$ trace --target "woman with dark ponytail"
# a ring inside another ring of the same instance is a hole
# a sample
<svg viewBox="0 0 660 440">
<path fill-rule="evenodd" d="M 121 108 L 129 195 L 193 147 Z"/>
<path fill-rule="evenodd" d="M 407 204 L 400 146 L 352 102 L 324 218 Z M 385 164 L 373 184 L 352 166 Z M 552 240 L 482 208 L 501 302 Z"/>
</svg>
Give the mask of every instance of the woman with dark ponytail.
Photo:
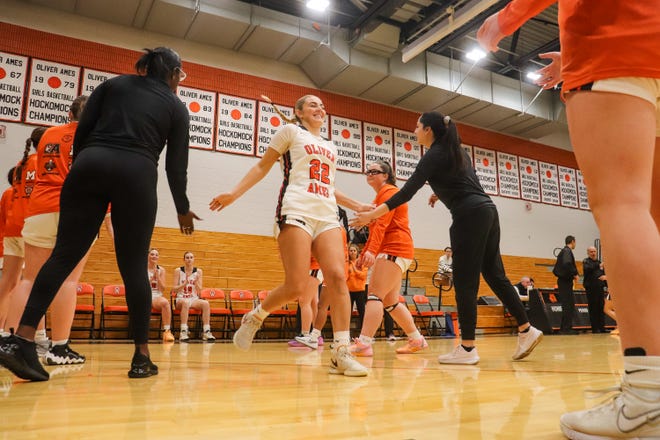
<svg viewBox="0 0 660 440">
<path fill-rule="evenodd" d="M 186 193 L 187 177 L 189 117 L 185 106 L 176 95 L 176 89 L 185 76 L 179 55 L 169 48 L 160 47 L 146 52 L 135 65 L 138 75 L 120 75 L 99 85 L 91 95 L 81 116 L 73 142 L 73 164 L 63 186 L 60 201 L 60 215 L 55 246 L 51 255 L 37 276 L 16 334 L 0 341 L 0 363 L 21 378 L 36 381 L 49 380 L 49 375 L 38 362 L 33 341 L 38 321 L 45 313 L 60 287 L 88 251 L 111 204 L 117 262 L 125 285 L 130 324 L 135 343 L 135 350 L 128 376 L 132 378 L 148 377 L 158 373 L 158 368 L 149 360 L 148 335 L 151 306 L 151 288 L 144 264 L 147 258 L 157 210 L 157 165 L 160 154 L 167 142 L 166 171 L 177 212 L 181 233 L 191 234 L 196 216 L 190 209 Z"/>
<path fill-rule="evenodd" d="M 436 112 L 428 112 L 421 115 L 416 125 L 415 132 L 418 142 L 427 149 L 412 175 L 400 191 L 371 211 L 357 213 L 352 225 L 364 225 L 409 201 L 427 181 L 434 193 L 428 202 L 432 208 L 438 199 L 451 211 L 453 221 L 450 230 L 450 238 L 453 251 L 453 275 L 462 341 L 452 353 L 438 357 L 439 363 L 456 364 L 477 364 L 479 359 L 475 345 L 475 334 L 477 314 L 477 298 L 480 279 L 480 274 L 518 322 L 518 345 L 513 355 L 514 361 L 528 356 L 542 338 L 543 333 L 530 325 L 522 303 L 505 273 L 499 249 L 500 229 L 496 206 L 482 188 L 466 152 L 462 149 L 457 129 L 450 117 Z"/>
</svg>

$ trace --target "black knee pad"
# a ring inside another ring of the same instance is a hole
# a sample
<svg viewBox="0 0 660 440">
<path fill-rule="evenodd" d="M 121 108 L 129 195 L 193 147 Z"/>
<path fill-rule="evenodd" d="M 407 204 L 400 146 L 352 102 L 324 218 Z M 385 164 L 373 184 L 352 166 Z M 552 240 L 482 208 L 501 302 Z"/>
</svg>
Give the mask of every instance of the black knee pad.
<svg viewBox="0 0 660 440">
<path fill-rule="evenodd" d="M 384 310 L 390 313 L 401 303 L 398 302 L 394 304 L 389 306 L 384 307 Z"/>
<path fill-rule="evenodd" d="M 378 297 L 375 295 L 369 294 L 367 298 L 367 301 L 378 301 L 382 303 L 382 300 Z"/>
</svg>

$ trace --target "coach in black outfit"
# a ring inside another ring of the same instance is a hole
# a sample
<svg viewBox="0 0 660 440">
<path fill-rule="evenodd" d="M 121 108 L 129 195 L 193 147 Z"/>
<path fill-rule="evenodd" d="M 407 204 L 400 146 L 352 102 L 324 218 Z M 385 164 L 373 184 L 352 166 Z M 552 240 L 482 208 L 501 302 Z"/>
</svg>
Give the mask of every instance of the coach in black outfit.
<svg viewBox="0 0 660 440">
<path fill-rule="evenodd" d="M 587 249 L 588 257 L 583 260 L 583 285 L 587 294 L 588 308 L 592 333 L 609 333 L 605 328 L 604 315 L 604 303 L 606 278 L 602 262 L 597 257 L 597 249 L 592 246 Z"/>
<path fill-rule="evenodd" d="M 569 235 L 565 239 L 565 245 L 558 255 L 553 271 L 553 273 L 557 278 L 558 292 L 562 308 L 562 315 L 560 332 L 563 334 L 577 334 L 578 332 L 573 329 L 573 320 L 575 313 L 575 300 L 573 290 L 573 283 L 578 277 L 578 273 L 573 252 L 575 248 L 576 242 L 574 236 Z"/>
<path fill-rule="evenodd" d="M 90 96 L 78 126 L 73 145 L 74 159 L 72 167 L 63 185 L 60 202 L 60 217 L 55 248 L 36 278 L 16 335 L 0 340 L 0 363 L 21 378 L 34 381 L 49 380 L 49 375 L 40 365 L 33 342 L 37 324 L 46 311 L 62 283 L 89 249 L 111 203 L 117 261 L 126 289 L 126 298 L 129 309 L 129 319 L 135 343 L 135 352 L 128 375 L 132 378 L 148 377 L 158 373 L 158 368 L 149 359 L 148 335 L 151 306 L 151 291 L 147 273 L 144 268 L 155 222 L 157 203 L 158 160 L 167 141 L 166 171 L 182 234 L 193 233 L 193 218 L 198 218 L 190 209 L 186 193 L 187 179 L 189 117 L 186 107 L 175 94 L 179 82 L 185 78 L 179 55 L 171 49 L 161 47 L 148 51 L 135 64 L 138 75 L 121 75 L 99 85 Z"/>
<path fill-rule="evenodd" d="M 506 276 L 500 252 L 500 230 L 499 217 L 495 204 L 482 188 L 467 154 L 462 148 L 456 126 L 449 116 L 444 116 L 436 112 L 427 112 L 420 116 L 415 131 L 418 143 L 427 147 L 414 172 L 399 192 L 372 211 L 357 213 L 353 224 L 365 224 L 407 202 L 428 182 L 434 194 L 428 202 L 432 206 L 439 200 L 448 208 L 452 216 L 452 224 L 449 232 L 453 258 L 453 276 L 461 335 L 461 342 L 452 353 L 438 357 L 439 363 L 474 364 L 479 361 L 475 345 L 475 334 L 477 318 L 477 298 L 481 275 L 516 320 L 519 332 L 519 343 L 512 359 L 517 360 L 527 357 L 542 338 L 542 333 L 531 326 L 519 296 Z"/>
</svg>

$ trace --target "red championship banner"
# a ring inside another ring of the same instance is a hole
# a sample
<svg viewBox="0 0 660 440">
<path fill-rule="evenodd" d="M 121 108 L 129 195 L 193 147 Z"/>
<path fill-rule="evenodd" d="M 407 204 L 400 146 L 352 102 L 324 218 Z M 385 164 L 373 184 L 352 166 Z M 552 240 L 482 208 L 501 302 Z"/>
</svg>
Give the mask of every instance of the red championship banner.
<svg viewBox="0 0 660 440">
<path fill-rule="evenodd" d="M 474 165 L 476 174 L 480 182 L 482 187 L 487 194 L 498 195 L 497 177 L 496 160 L 495 151 L 474 146 Z"/>
<path fill-rule="evenodd" d="M 473 167 L 474 165 L 474 157 L 473 153 L 472 146 L 464 144 L 461 144 L 461 148 L 466 151 L 470 159 L 470 163 Z"/>
<path fill-rule="evenodd" d="M 177 94 L 188 110 L 190 122 L 189 131 L 189 147 L 198 148 L 209 150 L 213 150 L 214 143 L 213 142 L 216 93 L 202 90 L 179 86 L 177 90 Z"/>
<path fill-rule="evenodd" d="M 506 153 L 497 152 L 498 178 L 500 195 L 506 197 L 519 198 L 521 197 L 520 186 L 520 176 L 517 156 Z"/>
<path fill-rule="evenodd" d="M 363 169 L 362 140 L 361 130 L 363 122 L 359 121 L 340 117 L 331 116 L 331 138 L 337 149 L 337 169 L 361 173 Z"/>
<path fill-rule="evenodd" d="M 68 114 L 70 105 L 78 95 L 78 87 L 80 76 L 80 67 L 76 67 L 65 64 L 33 59 L 31 67 L 30 84 L 28 92 L 27 111 L 25 122 L 46 125 L 62 125 L 69 122 Z"/>
<path fill-rule="evenodd" d="M 270 103 L 259 101 L 259 108 L 258 130 L 257 145 L 257 156 L 262 157 L 265 153 L 273 136 L 282 125 L 286 123 L 276 112 Z M 293 118 L 293 108 L 278 105 L 278 109 L 288 118 Z"/>
<path fill-rule="evenodd" d="M 541 180 L 541 202 L 554 205 L 560 205 L 560 200 L 557 165 L 544 162 L 539 162 L 539 173 Z"/>
<path fill-rule="evenodd" d="M 25 89 L 25 84 L 27 76 L 28 58 L 3 52 L 0 52 L 0 120 L 17 122 L 21 120 L 22 116 L 23 100 Z"/>
<path fill-rule="evenodd" d="M 590 209 L 587 192 L 587 188 L 585 184 L 584 178 L 581 170 L 576 170 L 576 179 L 578 191 L 578 195 L 579 209 L 588 210 Z"/>
<path fill-rule="evenodd" d="M 566 207 L 575 208 L 579 207 L 577 184 L 575 169 L 566 167 L 560 166 L 558 168 L 560 191 L 560 195 L 561 205 Z"/>
<path fill-rule="evenodd" d="M 256 107 L 256 101 L 218 93 L 217 132 L 216 150 L 229 153 L 233 153 L 245 155 L 254 155 L 255 149 L 254 138 Z"/>
<path fill-rule="evenodd" d="M 364 149 L 365 163 L 369 164 L 379 160 L 385 161 L 392 166 L 393 162 L 392 128 L 364 122 L 363 126 L 364 134 Z"/>
<path fill-rule="evenodd" d="M 519 157 L 520 176 L 521 188 L 521 199 L 540 202 L 541 198 L 540 195 L 541 191 L 538 170 L 538 161 L 536 160 L 523 157 Z"/>
<path fill-rule="evenodd" d="M 422 155 L 422 151 L 421 146 L 417 143 L 415 133 L 396 129 L 395 128 L 394 135 L 395 172 L 398 179 L 407 180 L 413 173 Z"/>
<path fill-rule="evenodd" d="M 83 68 L 82 94 L 89 96 L 99 85 L 109 79 L 116 77 L 117 75 L 113 73 L 105 72 L 91 69 Z"/>
</svg>

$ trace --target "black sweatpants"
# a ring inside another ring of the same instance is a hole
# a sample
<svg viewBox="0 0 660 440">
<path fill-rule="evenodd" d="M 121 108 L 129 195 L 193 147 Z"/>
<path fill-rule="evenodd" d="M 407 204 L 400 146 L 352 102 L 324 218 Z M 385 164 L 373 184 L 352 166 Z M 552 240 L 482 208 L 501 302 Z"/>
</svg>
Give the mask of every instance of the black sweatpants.
<svg viewBox="0 0 660 440">
<path fill-rule="evenodd" d="M 489 286 L 520 325 L 527 323 L 528 319 L 526 313 L 518 295 L 505 273 L 499 247 L 500 243 L 500 230 L 499 219 L 496 207 L 492 206 L 485 206 L 471 210 L 458 218 L 454 218 L 450 230 L 450 240 L 453 253 L 453 277 L 457 307 L 462 340 L 474 340 L 477 320 L 477 297 L 481 273 Z"/>
<path fill-rule="evenodd" d="M 558 278 L 557 282 L 559 299 L 562 306 L 562 314 L 560 328 L 560 332 L 568 332 L 572 331 L 575 312 L 575 299 L 573 289 L 573 278 Z"/>
<path fill-rule="evenodd" d="M 63 185 L 60 201 L 60 215 L 55 248 L 37 276 L 20 323 L 35 328 L 54 298 L 61 285 L 87 252 L 98 232 L 110 204 L 118 267 L 125 285 L 131 330 L 137 344 L 147 343 L 151 308 L 151 291 L 146 268 L 149 247 L 154 226 L 157 207 L 157 166 L 153 161 L 141 154 L 124 150 L 100 147 L 89 147 L 81 151 Z"/>
<path fill-rule="evenodd" d="M 605 295 L 603 287 L 592 287 L 587 289 L 586 288 L 586 293 L 588 304 L 588 310 L 592 332 L 599 332 L 605 330 L 605 324 L 604 303 Z"/>
</svg>

